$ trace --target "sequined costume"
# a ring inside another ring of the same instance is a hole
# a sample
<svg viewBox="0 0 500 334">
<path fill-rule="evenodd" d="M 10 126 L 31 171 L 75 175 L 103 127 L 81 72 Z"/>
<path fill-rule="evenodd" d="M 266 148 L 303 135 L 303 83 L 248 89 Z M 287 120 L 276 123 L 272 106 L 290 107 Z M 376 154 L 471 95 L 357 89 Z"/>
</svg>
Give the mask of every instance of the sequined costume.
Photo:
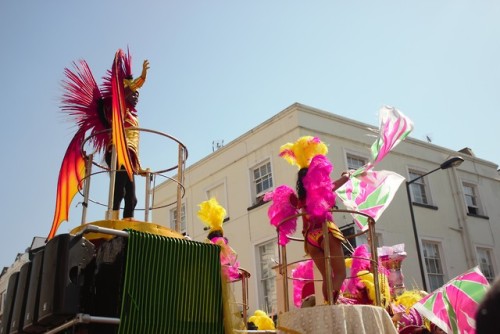
<svg viewBox="0 0 500 334">
<path fill-rule="evenodd" d="M 323 240 L 323 229 L 322 224 L 313 224 L 308 221 L 304 216 L 303 221 L 304 228 L 302 232 L 304 236 L 306 242 L 315 247 L 321 249 L 321 244 Z M 335 238 L 341 241 L 341 242 L 345 242 L 345 239 L 342 233 L 335 223 L 331 221 L 327 222 L 328 226 L 328 230 L 332 235 Z"/>
</svg>

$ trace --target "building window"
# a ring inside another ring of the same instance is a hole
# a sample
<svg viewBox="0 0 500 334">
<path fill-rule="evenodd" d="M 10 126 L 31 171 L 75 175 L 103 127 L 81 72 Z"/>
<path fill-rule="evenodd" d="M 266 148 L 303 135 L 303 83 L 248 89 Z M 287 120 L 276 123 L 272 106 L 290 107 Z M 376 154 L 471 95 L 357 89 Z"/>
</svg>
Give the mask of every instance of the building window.
<svg viewBox="0 0 500 334">
<path fill-rule="evenodd" d="M 414 170 L 409 170 L 409 181 L 407 182 L 412 182 L 410 186 L 412 201 L 416 203 L 422 204 L 429 205 L 431 204 L 428 185 L 425 182 L 425 177 L 422 177 L 425 173 Z M 413 182 L 412 181 L 420 177 L 421 178 Z"/>
<path fill-rule="evenodd" d="M 268 161 L 253 168 L 253 180 L 256 203 L 259 203 L 264 194 L 273 187 L 273 181 L 271 167 L 271 163 Z"/>
<path fill-rule="evenodd" d="M 369 237 L 368 233 L 364 233 L 359 235 L 355 237 L 352 235 L 361 233 L 359 229 L 352 227 L 347 228 L 341 228 L 341 231 L 346 239 L 346 243 L 343 243 L 343 252 L 344 256 L 352 256 L 352 254 L 357 247 L 364 244 L 368 245 L 368 249 L 369 251 L 371 246 L 368 241 Z M 381 247 L 382 243 L 382 233 L 375 233 L 375 238 L 374 247 Z"/>
<path fill-rule="evenodd" d="M 269 314 L 277 314 L 277 305 L 276 282 L 276 273 L 273 268 L 277 265 L 276 260 L 278 258 L 277 249 L 277 240 L 274 240 L 258 246 L 258 253 L 259 285 L 258 289 L 259 297 L 259 308 Z"/>
<path fill-rule="evenodd" d="M 477 248 L 477 256 L 481 271 L 490 283 L 492 283 L 495 278 L 495 273 L 493 268 L 493 264 L 491 256 L 491 251 L 490 249 L 482 248 Z"/>
<path fill-rule="evenodd" d="M 347 153 L 346 157 L 347 159 L 347 166 L 348 170 L 356 170 L 362 167 L 368 163 L 368 160 L 365 158 L 348 153 Z"/>
<path fill-rule="evenodd" d="M 423 241 L 423 254 L 427 273 L 427 277 L 429 282 L 429 291 L 433 291 L 438 288 L 444 285 L 444 275 L 441 257 L 439 247 L 439 243 L 426 241 Z"/>
<path fill-rule="evenodd" d="M 482 214 L 480 211 L 480 206 L 477 188 L 475 185 L 468 183 L 463 183 L 463 189 L 465 198 L 465 202 L 467 207 L 467 212 L 472 215 L 478 215 Z"/>
<path fill-rule="evenodd" d="M 181 214 L 180 231 L 178 231 L 182 234 L 186 234 L 187 233 L 186 224 L 186 214 L 185 205 L 183 202 L 181 205 Z M 172 230 L 176 230 L 177 214 L 177 208 L 175 208 L 170 210 L 170 227 Z"/>
<path fill-rule="evenodd" d="M 367 244 L 369 245 L 368 241 L 369 235 L 367 232 L 356 237 L 357 243 L 359 245 L 363 244 Z M 374 246 L 377 247 L 382 247 L 383 244 L 382 233 L 376 232 L 375 235 L 375 239 Z"/>
<path fill-rule="evenodd" d="M 206 191 L 207 197 L 208 199 L 215 198 L 220 205 L 226 210 L 226 216 L 225 218 L 229 216 L 229 211 L 228 207 L 225 183 L 221 183 L 217 185 L 212 187 Z"/>
</svg>

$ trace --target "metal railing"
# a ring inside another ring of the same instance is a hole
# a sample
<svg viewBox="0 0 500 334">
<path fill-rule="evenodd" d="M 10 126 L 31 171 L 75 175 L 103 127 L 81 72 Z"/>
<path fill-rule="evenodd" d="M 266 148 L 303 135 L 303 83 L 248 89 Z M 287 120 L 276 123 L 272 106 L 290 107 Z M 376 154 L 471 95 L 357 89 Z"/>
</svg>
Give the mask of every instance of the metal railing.
<svg viewBox="0 0 500 334">
<path fill-rule="evenodd" d="M 149 133 L 160 136 L 174 142 L 177 146 L 177 161 L 173 165 L 157 170 L 151 170 L 147 169 L 141 176 L 145 177 L 145 191 L 144 208 L 135 208 L 138 211 L 144 210 L 144 221 L 149 221 L 149 212 L 158 209 L 170 206 L 176 204 L 177 212 L 175 231 L 180 233 L 181 211 L 182 199 L 185 193 L 185 189 L 183 185 L 184 179 L 184 174 L 188 152 L 186 146 L 178 139 L 168 134 L 153 130 L 135 127 L 125 128 L 125 131 L 136 131 Z M 94 153 L 87 154 L 85 150 L 86 146 L 94 137 L 112 131 L 109 129 L 94 134 L 85 138 L 81 146 L 81 153 L 86 162 L 86 174 L 80 182 L 79 191 L 83 198 L 83 205 L 81 221 L 82 225 L 86 223 L 88 206 L 90 202 L 102 206 L 107 207 L 107 213 L 111 212 L 114 194 L 114 185 L 117 172 L 123 172 L 99 163 L 94 160 Z M 154 192 L 152 191 L 151 180 L 157 176 L 165 178 L 177 184 L 176 197 L 174 201 L 161 205 L 155 205 L 154 200 Z M 91 177 L 102 173 L 110 173 L 108 200 L 106 205 L 96 200 L 90 198 Z M 111 158 L 111 166 L 116 166 L 116 153 L 113 148 Z M 175 177 L 166 176 L 165 173 L 171 172 L 177 170 Z M 92 166 L 98 167 L 100 170 L 96 172 L 92 172 Z M 107 214 L 106 219 L 110 218 Z"/>
<path fill-rule="evenodd" d="M 368 233 L 368 241 L 370 248 L 371 258 L 367 259 L 371 264 L 371 273 L 373 274 L 375 294 L 375 303 L 378 307 L 382 305 L 378 273 L 378 259 L 377 248 L 375 244 L 375 220 L 370 216 L 364 213 L 356 211 L 333 209 L 331 213 L 346 213 L 362 215 L 366 217 L 368 222 L 368 227 L 366 230 L 351 236 L 345 236 L 346 239 Z M 302 260 L 288 263 L 286 245 L 281 245 L 278 247 L 279 253 L 279 262 L 278 266 L 279 272 L 283 277 L 284 312 L 288 312 L 290 310 L 289 301 L 289 291 L 288 280 L 294 280 L 295 278 L 289 276 L 288 273 L 289 266 L 293 265 L 306 260 Z M 329 242 L 329 238 L 324 238 L 325 245 L 324 246 L 324 256 L 326 272 L 326 277 L 332 277 L 331 268 L 331 261 L 332 257 L 330 253 Z M 333 294 L 332 281 L 331 279 L 327 281 L 327 295 L 328 297 L 327 304 L 331 305 L 333 300 Z M 282 224 L 292 219 L 304 216 L 306 213 L 300 213 L 286 218 L 278 224 L 276 230 L 279 236 L 279 229 Z M 325 221 L 322 226 L 323 230 L 323 235 L 328 235 L 328 227 Z M 288 237 L 289 241 L 299 241 L 304 242 L 304 238 Z M 321 281 L 321 279 L 314 279 L 314 281 Z M 346 277 L 346 279 L 350 279 L 352 277 Z"/>
</svg>

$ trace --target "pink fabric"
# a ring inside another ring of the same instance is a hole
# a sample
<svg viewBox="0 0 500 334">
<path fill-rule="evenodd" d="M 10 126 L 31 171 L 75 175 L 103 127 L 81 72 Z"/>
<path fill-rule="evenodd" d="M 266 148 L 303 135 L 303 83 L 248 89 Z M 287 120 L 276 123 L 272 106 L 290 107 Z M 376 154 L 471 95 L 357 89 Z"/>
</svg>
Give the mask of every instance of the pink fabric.
<svg viewBox="0 0 500 334">
<path fill-rule="evenodd" d="M 475 333 L 475 316 L 478 305 L 489 287 L 489 283 L 480 270 L 478 265 L 467 272 L 460 275 L 451 280 L 444 285 L 420 300 L 413 307 L 425 317 L 438 326 L 447 332 L 466 334 L 471 334 Z"/>
</svg>

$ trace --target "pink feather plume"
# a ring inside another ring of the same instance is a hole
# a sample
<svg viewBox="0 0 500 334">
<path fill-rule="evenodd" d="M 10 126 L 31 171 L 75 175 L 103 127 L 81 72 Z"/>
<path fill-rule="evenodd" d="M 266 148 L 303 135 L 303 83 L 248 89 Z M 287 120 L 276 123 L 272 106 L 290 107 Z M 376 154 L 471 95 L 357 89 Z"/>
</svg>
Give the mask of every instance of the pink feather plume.
<svg viewBox="0 0 500 334">
<path fill-rule="evenodd" d="M 308 171 L 304 178 L 303 183 L 307 193 L 306 204 L 307 212 L 310 217 L 310 221 L 317 222 L 331 221 L 332 219 L 331 209 L 335 206 L 335 194 L 333 191 L 333 185 L 330 174 L 334 168 L 326 156 L 322 155 L 316 155 L 311 161 Z"/>
<path fill-rule="evenodd" d="M 264 201 L 273 200 L 268 210 L 268 216 L 270 220 L 270 223 L 278 229 L 278 243 L 281 245 L 286 245 L 289 241 L 287 236 L 291 235 L 296 231 L 297 217 L 292 218 L 285 221 L 285 219 L 295 215 L 299 212 L 293 202 L 297 202 L 295 193 L 293 189 L 286 185 L 281 185 L 274 190 L 265 194 Z"/>
</svg>

